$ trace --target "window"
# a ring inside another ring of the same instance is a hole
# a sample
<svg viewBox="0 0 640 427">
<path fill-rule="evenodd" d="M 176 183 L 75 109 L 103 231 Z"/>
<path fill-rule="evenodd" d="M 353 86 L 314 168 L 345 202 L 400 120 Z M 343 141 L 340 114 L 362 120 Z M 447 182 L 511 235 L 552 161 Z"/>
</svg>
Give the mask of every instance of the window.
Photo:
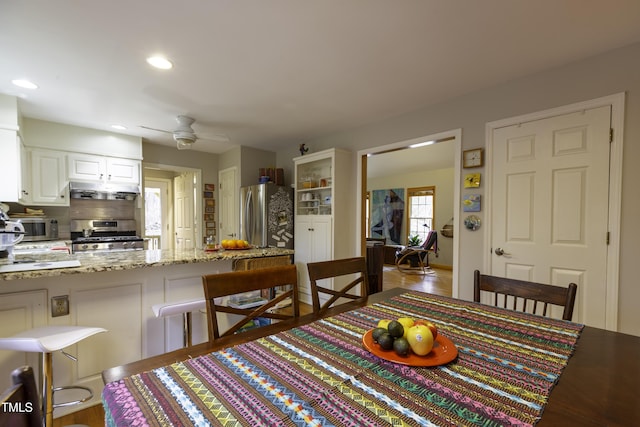
<svg viewBox="0 0 640 427">
<path fill-rule="evenodd" d="M 159 188 L 155 188 L 145 187 L 145 236 L 154 237 L 160 236 L 162 233 L 162 221 L 161 196 Z"/>
<path fill-rule="evenodd" d="M 407 191 L 408 205 L 407 214 L 408 234 L 411 236 L 419 235 L 421 243 L 425 241 L 428 233 L 434 226 L 435 186 L 426 187 L 408 188 Z"/>
</svg>

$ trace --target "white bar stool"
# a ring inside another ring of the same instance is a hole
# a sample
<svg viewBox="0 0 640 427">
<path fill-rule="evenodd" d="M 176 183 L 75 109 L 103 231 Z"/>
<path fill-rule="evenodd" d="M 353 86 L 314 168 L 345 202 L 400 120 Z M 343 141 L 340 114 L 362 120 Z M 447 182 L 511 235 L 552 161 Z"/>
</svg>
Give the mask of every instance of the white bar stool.
<svg viewBox="0 0 640 427">
<path fill-rule="evenodd" d="M 192 344 L 192 311 L 206 310 L 206 303 L 204 299 L 195 299 L 191 300 L 185 300 L 158 304 L 151 306 L 156 317 L 165 317 L 182 314 L 183 318 L 183 347 L 190 347 Z"/>
<path fill-rule="evenodd" d="M 75 357 L 61 350 L 98 333 L 106 332 L 106 329 L 95 327 L 69 326 L 51 326 L 31 329 L 12 336 L 0 338 L 0 349 L 41 353 L 42 365 L 41 377 L 43 414 L 45 427 L 53 426 L 53 408 L 74 405 L 87 401 L 93 397 L 91 389 L 81 386 L 53 387 L 52 352 L 60 350 L 66 356 L 75 361 Z M 81 389 L 86 391 L 90 394 L 82 400 L 53 404 L 53 392 L 63 389 Z"/>
</svg>

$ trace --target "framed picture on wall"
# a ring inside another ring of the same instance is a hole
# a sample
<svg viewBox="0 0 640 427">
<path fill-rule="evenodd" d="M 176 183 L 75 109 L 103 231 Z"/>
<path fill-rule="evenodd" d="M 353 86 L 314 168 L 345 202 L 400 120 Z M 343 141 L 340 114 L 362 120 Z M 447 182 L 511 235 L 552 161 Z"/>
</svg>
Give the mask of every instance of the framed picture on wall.
<svg viewBox="0 0 640 427">
<path fill-rule="evenodd" d="M 386 238 L 387 244 L 402 244 L 402 230 L 405 206 L 404 197 L 405 192 L 403 188 L 373 190 L 371 204 L 371 224 L 370 237 L 375 238 Z"/>
<path fill-rule="evenodd" d="M 464 212 L 480 212 L 481 208 L 481 195 L 477 194 L 470 194 L 465 196 L 464 194 L 462 204 Z"/>
<path fill-rule="evenodd" d="M 481 174 L 479 173 L 469 173 L 471 174 L 466 174 L 464 180 L 464 187 L 467 188 L 475 188 L 480 187 Z"/>
</svg>

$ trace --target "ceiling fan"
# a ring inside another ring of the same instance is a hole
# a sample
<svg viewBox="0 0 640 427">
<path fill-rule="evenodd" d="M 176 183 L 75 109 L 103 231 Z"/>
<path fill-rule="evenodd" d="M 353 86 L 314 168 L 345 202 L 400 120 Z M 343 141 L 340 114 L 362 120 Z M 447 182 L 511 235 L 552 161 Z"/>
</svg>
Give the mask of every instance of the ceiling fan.
<svg viewBox="0 0 640 427">
<path fill-rule="evenodd" d="M 191 125 L 195 122 L 195 119 L 185 115 L 178 115 L 176 118 L 178 125 L 173 131 L 153 128 L 145 126 L 139 126 L 142 128 L 172 134 L 177 144 L 177 148 L 180 150 L 190 149 L 197 140 L 209 140 L 221 142 L 229 142 L 229 138 L 224 135 L 217 135 L 202 137 L 197 136 Z"/>
</svg>

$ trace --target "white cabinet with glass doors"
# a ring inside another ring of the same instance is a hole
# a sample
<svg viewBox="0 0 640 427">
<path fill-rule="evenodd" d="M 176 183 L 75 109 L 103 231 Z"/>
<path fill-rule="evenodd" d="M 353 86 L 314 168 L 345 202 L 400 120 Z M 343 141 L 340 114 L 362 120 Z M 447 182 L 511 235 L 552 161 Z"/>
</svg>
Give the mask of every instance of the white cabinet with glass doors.
<svg viewBox="0 0 640 427">
<path fill-rule="evenodd" d="M 299 288 L 301 301 L 311 303 L 310 287 L 306 265 L 308 263 L 355 256 L 355 195 L 354 186 L 356 169 L 352 163 L 352 153 L 338 149 L 330 149 L 294 158 L 295 188 L 295 260 L 300 272 Z"/>
</svg>

